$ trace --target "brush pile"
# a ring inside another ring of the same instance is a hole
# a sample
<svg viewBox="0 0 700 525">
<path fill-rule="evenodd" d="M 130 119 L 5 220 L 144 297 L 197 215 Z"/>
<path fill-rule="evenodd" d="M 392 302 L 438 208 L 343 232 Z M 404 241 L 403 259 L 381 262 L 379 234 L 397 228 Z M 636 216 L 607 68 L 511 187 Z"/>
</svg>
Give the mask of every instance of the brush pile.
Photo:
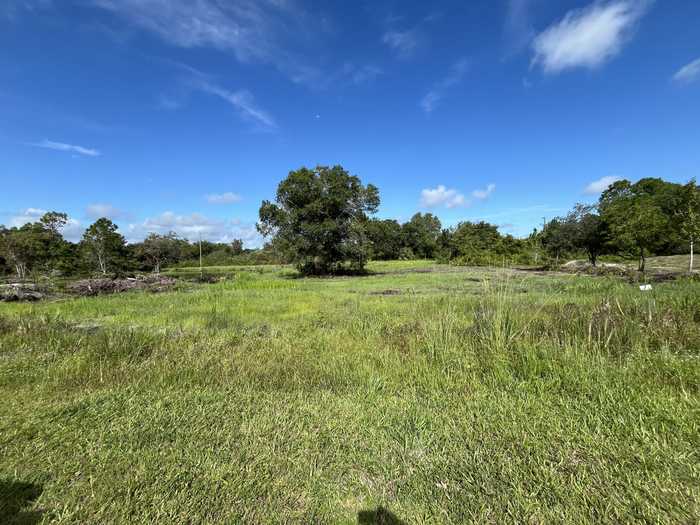
<svg viewBox="0 0 700 525">
<path fill-rule="evenodd" d="M 81 296 L 90 296 L 120 293 L 132 290 L 144 290 L 152 292 L 162 292 L 170 289 L 175 285 L 176 280 L 172 278 L 158 275 L 151 275 L 147 276 L 140 276 L 136 278 L 108 278 L 86 279 L 80 280 L 72 283 L 67 286 L 67 290 L 69 293 Z"/>
<path fill-rule="evenodd" d="M 45 296 L 45 292 L 36 285 L 28 283 L 14 283 L 12 284 L 0 285 L 0 302 L 10 302 L 33 301 L 37 301 L 43 299 Z"/>
</svg>

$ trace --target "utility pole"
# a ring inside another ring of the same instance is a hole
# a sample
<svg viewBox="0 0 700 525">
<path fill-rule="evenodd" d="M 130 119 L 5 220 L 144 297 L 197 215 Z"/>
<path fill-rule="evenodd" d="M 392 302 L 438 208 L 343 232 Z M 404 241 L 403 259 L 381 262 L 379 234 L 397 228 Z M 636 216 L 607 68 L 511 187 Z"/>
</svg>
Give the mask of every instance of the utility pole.
<svg viewBox="0 0 700 525">
<path fill-rule="evenodd" d="M 200 274 L 200 278 L 203 278 L 203 274 L 202 255 L 202 246 L 201 231 L 199 231 L 199 260 Z"/>
</svg>

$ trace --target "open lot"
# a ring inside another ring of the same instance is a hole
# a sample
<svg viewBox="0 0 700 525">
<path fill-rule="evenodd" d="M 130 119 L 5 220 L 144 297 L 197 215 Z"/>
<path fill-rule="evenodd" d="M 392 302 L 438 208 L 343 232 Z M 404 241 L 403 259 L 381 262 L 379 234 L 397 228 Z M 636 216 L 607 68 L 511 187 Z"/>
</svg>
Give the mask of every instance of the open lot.
<svg viewBox="0 0 700 525">
<path fill-rule="evenodd" d="M 302 279 L 285 267 L 207 268 L 206 273 L 226 278 L 211 285 L 180 281 L 173 291 L 154 293 L 136 291 L 115 295 L 0 306 L 0 522 L 114 523 L 119 522 L 379 523 L 379 507 L 404 523 L 698 522 L 700 516 L 700 283 L 687 280 L 659 283 L 651 293 L 618 279 L 493 269 L 465 268 L 412 261 L 370 264 L 370 276 Z M 170 275 L 197 276 L 198 269 L 183 269 Z"/>
</svg>

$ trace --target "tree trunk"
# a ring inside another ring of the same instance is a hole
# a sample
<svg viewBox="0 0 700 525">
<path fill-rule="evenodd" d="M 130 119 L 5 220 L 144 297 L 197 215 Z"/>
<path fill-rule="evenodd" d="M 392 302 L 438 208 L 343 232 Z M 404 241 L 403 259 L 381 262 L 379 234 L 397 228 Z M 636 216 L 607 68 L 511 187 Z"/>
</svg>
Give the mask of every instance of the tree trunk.
<svg viewBox="0 0 700 525">
<path fill-rule="evenodd" d="M 638 269 L 641 273 L 645 271 L 645 257 L 644 250 L 640 248 L 640 254 L 639 267 Z"/>
</svg>

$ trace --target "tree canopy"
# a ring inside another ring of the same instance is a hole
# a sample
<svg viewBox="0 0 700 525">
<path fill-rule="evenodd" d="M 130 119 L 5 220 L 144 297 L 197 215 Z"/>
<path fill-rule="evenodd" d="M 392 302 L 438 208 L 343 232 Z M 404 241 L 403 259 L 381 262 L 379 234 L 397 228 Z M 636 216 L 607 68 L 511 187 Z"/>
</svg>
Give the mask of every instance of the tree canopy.
<svg viewBox="0 0 700 525">
<path fill-rule="evenodd" d="M 275 245 L 305 274 L 321 274 L 341 270 L 347 262 L 353 270 L 362 270 L 369 256 L 369 243 L 365 229 L 369 214 L 376 212 L 380 201 L 377 188 L 371 184 L 364 186 L 358 177 L 351 175 L 340 166 L 328 167 L 320 166 L 313 169 L 303 168 L 291 172 L 278 186 L 275 203 L 264 201 L 260 207 L 258 229 L 261 234 L 273 237 Z"/>
</svg>

